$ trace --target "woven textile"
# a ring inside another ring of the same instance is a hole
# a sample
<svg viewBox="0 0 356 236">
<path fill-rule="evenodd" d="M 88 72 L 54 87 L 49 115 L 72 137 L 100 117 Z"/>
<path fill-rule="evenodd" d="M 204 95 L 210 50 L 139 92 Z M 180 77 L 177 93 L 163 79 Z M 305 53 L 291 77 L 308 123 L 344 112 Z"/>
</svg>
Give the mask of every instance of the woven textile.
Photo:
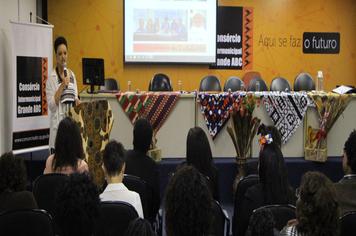
<svg viewBox="0 0 356 236">
<path fill-rule="evenodd" d="M 179 98 L 179 93 L 172 93 L 152 92 L 141 94 L 132 93 L 121 93 L 117 94 L 117 98 L 123 110 L 126 114 L 132 123 L 134 124 L 137 119 L 141 117 L 144 117 L 149 120 L 155 133 L 157 133 L 174 107 Z"/>
<path fill-rule="evenodd" d="M 85 158 L 88 164 L 90 172 L 94 178 L 94 182 L 100 187 L 104 184 L 104 174 L 101 166 L 102 164 L 102 153 L 107 143 L 108 143 L 113 123 L 113 116 L 111 108 L 107 100 L 98 100 L 100 101 L 83 102 L 78 106 L 70 109 L 69 115 L 79 126 L 81 131 L 83 147 Z"/>
<path fill-rule="evenodd" d="M 295 132 L 301 123 L 306 113 L 306 111 L 310 103 L 307 94 L 302 92 L 289 93 L 281 92 L 264 92 L 262 100 L 268 114 L 272 120 L 275 126 L 280 132 L 282 138 L 282 142 L 286 143 L 288 140 Z"/>
<path fill-rule="evenodd" d="M 238 93 L 219 93 L 215 94 L 203 93 L 199 93 L 197 96 L 201 106 L 201 111 L 203 115 L 210 135 L 214 139 L 223 127 L 228 120 L 233 106 L 233 102 L 242 95 Z"/>
</svg>

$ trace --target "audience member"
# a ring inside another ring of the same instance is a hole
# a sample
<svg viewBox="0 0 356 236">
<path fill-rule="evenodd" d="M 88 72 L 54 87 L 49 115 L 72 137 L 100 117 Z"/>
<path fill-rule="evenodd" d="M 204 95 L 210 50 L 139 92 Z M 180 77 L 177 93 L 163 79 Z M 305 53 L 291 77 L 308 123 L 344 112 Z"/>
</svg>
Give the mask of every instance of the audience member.
<svg viewBox="0 0 356 236">
<path fill-rule="evenodd" d="M 160 204 L 160 191 L 159 172 L 157 163 L 151 158 L 147 155 L 147 151 L 149 150 L 152 139 L 153 132 L 152 127 L 148 120 L 143 118 L 139 118 L 135 123 L 133 131 L 133 145 L 134 149 L 127 152 L 126 166 L 125 173 L 128 174 L 140 177 L 142 179 L 146 182 L 151 192 L 152 206 L 151 208 L 152 210 L 147 218 L 152 222 L 157 214 Z"/>
<path fill-rule="evenodd" d="M 187 137 L 186 163 L 193 166 L 204 175 L 209 179 L 209 186 L 212 192 L 214 199 L 219 200 L 218 172 L 217 168 L 214 166 L 211 149 L 209 143 L 208 139 L 205 133 L 202 128 L 198 127 L 194 127 L 189 130 Z"/>
<path fill-rule="evenodd" d="M 60 231 L 60 236 L 82 236 L 91 235 L 94 233 L 95 223 L 99 215 L 99 205 L 100 203 L 99 194 L 95 185 L 90 177 L 87 173 L 75 173 L 70 175 L 63 186 L 58 191 L 56 199 L 57 204 L 56 209 L 56 216 L 55 220 L 59 227 Z"/>
<path fill-rule="evenodd" d="M 246 236 L 275 236 L 279 235 L 279 232 L 273 227 L 275 227 L 275 223 L 273 215 L 269 209 L 264 209 L 259 211 L 258 211 L 251 216 L 246 234 Z"/>
<path fill-rule="evenodd" d="M 55 142 L 55 153 L 49 156 L 46 161 L 46 165 L 44 170 L 44 174 L 53 173 L 57 173 L 70 174 L 74 172 L 83 172 L 88 171 L 88 167 L 87 163 L 83 160 L 84 156 L 82 141 L 79 128 L 77 124 L 70 118 L 66 116 L 59 124 Z"/>
<path fill-rule="evenodd" d="M 28 209 L 37 208 L 37 204 L 32 193 L 28 191 L 25 191 L 26 187 L 26 170 L 24 162 L 21 158 L 14 156 L 12 152 L 8 152 L 3 154 L 0 158 L 0 211 L 19 209 Z"/>
<path fill-rule="evenodd" d="M 335 189 L 331 181 L 323 174 L 319 172 L 307 172 L 302 178 L 300 187 L 297 191 L 296 215 L 297 219 L 290 221 L 286 227 L 281 232 L 281 236 L 334 236 L 339 234 L 339 221 L 338 202 L 337 204 Z"/>
<path fill-rule="evenodd" d="M 348 211 L 352 211 L 356 210 L 356 130 L 353 130 L 349 136 L 347 140 L 344 145 L 343 161 L 342 164 L 345 175 L 339 182 L 335 184 L 337 198 L 340 208 L 341 216 Z"/>
<path fill-rule="evenodd" d="M 265 205 L 278 204 L 295 204 L 295 199 L 294 192 L 288 181 L 288 177 L 287 170 L 281 150 L 278 142 L 273 142 L 280 140 L 279 134 L 276 130 L 265 135 L 261 135 L 260 141 L 261 145 L 261 149 L 258 162 L 259 183 L 247 189 L 243 199 L 242 207 L 240 211 L 237 211 L 236 222 L 234 232 L 238 235 L 244 235 L 246 231 L 251 214 L 253 210 Z M 271 131 L 276 128 L 269 128 Z M 275 137 L 272 136 L 274 133 Z"/>
<path fill-rule="evenodd" d="M 136 218 L 135 220 L 131 221 L 125 234 L 125 236 L 156 236 L 156 234 L 153 230 L 150 223 L 146 220 L 141 218 Z"/>
<path fill-rule="evenodd" d="M 133 191 L 131 191 L 122 183 L 124 177 L 126 152 L 122 144 L 115 141 L 110 141 L 106 146 L 103 155 L 103 168 L 106 180 L 108 184 L 103 192 L 100 196 L 101 201 L 123 201 L 128 203 L 132 205 L 136 210 L 140 218 L 144 218 L 143 213 L 141 201 L 139 194 Z"/>
<path fill-rule="evenodd" d="M 165 203 L 165 213 L 166 232 L 168 236 L 180 236 L 203 235 L 208 235 L 212 227 L 212 213 L 213 215 L 212 204 L 213 199 L 206 182 L 206 178 L 197 170 L 191 166 L 183 166 L 174 174 L 170 180 L 166 190 Z"/>
</svg>

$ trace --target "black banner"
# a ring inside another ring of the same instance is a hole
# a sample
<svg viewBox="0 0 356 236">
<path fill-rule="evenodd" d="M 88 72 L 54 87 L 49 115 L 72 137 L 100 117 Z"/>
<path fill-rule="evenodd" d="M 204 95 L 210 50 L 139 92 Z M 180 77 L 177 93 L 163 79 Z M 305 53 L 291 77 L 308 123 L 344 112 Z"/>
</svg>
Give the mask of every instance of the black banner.
<svg viewBox="0 0 356 236">
<path fill-rule="evenodd" d="M 308 54 L 338 54 L 340 50 L 340 33 L 333 33 L 313 32 L 304 32 L 303 35 L 303 53 Z"/>
<path fill-rule="evenodd" d="M 217 20 L 216 54 L 216 63 L 209 68 L 220 69 L 242 69 L 243 65 L 242 52 L 242 41 L 243 7 L 218 7 Z"/>
<path fill-rule="evenodd" d="M 17 97 L 16 110 L 17 117 L 22 117 L 41 116 L 42 114 L 42 78 L 42 71 L 43 67 L 42 63 L 43 59 L 40 57 L 31 57 L 17 56 L 17 84 L 16 82 L 17 90 Z"/>
<path fill-rule="evenodd" d="M 25 148 L 43 146 L 48 145 L 49 135 L 49 129 L 42 129 L 38 130 L 32 130 L 28 131 L 14 132 L 13 135 L 13 150 L 23 149 Z"/>
</svg>

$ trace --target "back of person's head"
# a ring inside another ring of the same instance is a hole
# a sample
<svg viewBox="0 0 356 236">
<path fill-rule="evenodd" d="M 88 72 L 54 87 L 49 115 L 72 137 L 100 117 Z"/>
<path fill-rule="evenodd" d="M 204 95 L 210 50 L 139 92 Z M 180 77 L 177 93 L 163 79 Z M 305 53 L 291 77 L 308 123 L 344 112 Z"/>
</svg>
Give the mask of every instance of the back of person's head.
<svg viewBox="0 0 356 236">
<path fill-rule="evenodd" d="M 338 235 L 339 217 L 338 206 L 335 189 L 333 183 L 324 174 L 314 171 L 316 172 L 308 172 L 303 175 L 299 190 L 299 195 L 296 206 L 296 212 L 298 223 L 297 227 L 300 232 L 307 236 L 317 235 L 330 236 Z"/>
<path fill-rule="evenodd" d="M 209 142 L 207 137 L 205 133 L 201 127 L 195 127 L 190 129 L 187 136 L 186 151 L 187 164 L 192 165 L 196 168 L 203 174 L 207 176 L 211 177 L 212 154 Z"/>
<path fill-rule="evenodd" d="M 278 145 L 272 142 L 268 143 L 261 145 L 261 150 L 259 156 L 258 169 L 260 181 L 263 187 L 265 204 L 280 204 L 287 203 L 291 196 L 291 191 L 288 179 L 287 169 L 284 160 L 283 155 Z"/>
<path fill-rule="evenodd" d="M 207 184 L 206 179 L 199 171 L 192 166 L 183 166 L 172 176 L 166 189 L 165 204 L 165 213 L 166 231 L 168 236 L 179 236 L 202 235 L 208 234 L 210 230 L 212 222 L 212 196 Z"/>
<path fill-rule="evenodd" d="M 68 165 L 74 167 L 76 170 L 78 158 L 83 160 L 84 156 L 84 153 L 82 144 L 82 140 L 79 127 L 72 118 L 66 116 L 59 124 L 56 137 L 55 144 L 55 152 L 54 156 L 53 169 L 56 170 Z"/>
<path fill-rule="evenodd" d="M 139 218 L 134 219 L 136 220 L 131 221 L 125 234 L 125 236 L 156 236 L 156 234 L 153 230 L 150 223 L 145 219 Z"/>
<path fill-rule="evenodd" d="M 26 186 L 26 182 L 27 178 L 26 169 L 23 159 L 19 157 L 14 156 L 12 152 L 7 152 L 9 153 L 4 153 L 0 158 L 0 193 L 7 192 L 14 192 L 21 191 L 25 190 Z"/>
<path fill-rule="evenodd" d="M 344 145 L 344 153 L 346 154 L 347 160 L 347 164 L 351 169 L 352 173 L 356 173 L 356 130 L 353 130 L 350 134 Z"/>
<path fill-rule="evenodd" d="M 99 195 L 97 188 L 88 174 L 84 173 L 83 174 L 75 173 L 69 176 L 64 185 L 59 188 L 56 198 L 56 204 L 55 219 L 62 233 L 61 235 L 66 236 L 91 235 L 94 231 L 95 223 L 99 213 L 99 206 L 100 202 Z"/>
<path fill-rule="evenodd" d="M 278 129 L 274 126 L 267 126 L 263 124 L 261 124 L 258 129 L 257 135 L 258 134 L 262 136 L 267 136 L 265 135 L 270 134 L 273 138 L 273 143 L 279 147 L 280 149 L 281 147 L 281 135 Z"/>
<path fill-rule="evenodd" d="M 134 149 L 142 152 L 145 153 L 149 150 L 152 139 L 153 131 L 152 127 L 150 123 L 147 119 L 143 118 L 139 118 L 135 123 L 133 133 L 133 143 Z"/>
<path fill-rule="evenodd" d="M 106 146 L 103 153 L 103 162 L 107 175 L 112 176 L 118 175 L 121 171 L 124 165 L 125 161 L 125 154 L 126 156 L 125 150 L 122 144 L 114 140 L 111 140 Z"/>
<path fill-rule="evenodd" d="M 253 213 L 250 218 L 248 228 L 246 232 L 246 236 L 274 236 L 274 229 L 275 223 L 273 215 L 269 209 L 262 209 L 258 211 Z"/>
<path fill-rule="evenodd" d="M 59 46 L 63 44 L 64 45 L 65 45 L 68 50 L 67 42 L 66 39 L 62 36 L 60 36 L 56 38 L 54 44 L 54 50 L 56 54 L 57 52 L 57 50 Z"/>
</svg>

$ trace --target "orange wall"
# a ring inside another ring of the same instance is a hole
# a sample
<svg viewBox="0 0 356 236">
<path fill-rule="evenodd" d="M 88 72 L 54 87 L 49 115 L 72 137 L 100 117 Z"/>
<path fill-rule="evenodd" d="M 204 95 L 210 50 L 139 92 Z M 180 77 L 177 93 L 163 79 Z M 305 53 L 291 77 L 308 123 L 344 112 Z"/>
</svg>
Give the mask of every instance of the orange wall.
<svg viewBox="0 0 356 236">
<path fill-rule="evenodd" d="M 318 70 L 322 70 L 324 74 L 324 87 L 329 91 L 338 84 L 356 85 L 356 2 L 352 0 L 267 0 L 219 0 L 219 6 L 237 6 L 254 7 L 254 49 L 253 70 L 259 71 L 268 84 L 276 76 L 282 76 L 286 78 L 292 83 L 296 75 L 303 70 L 315 77 Z M 154 73 L 161 72 L 168 74 L 171 78 L 174 88 L 178 88 L 178 80 L 182 81 L 184 90 L 193 90 L 199 87 L 200 78 L 208 74 L 218 75 L 222 83 L 231 75 L 241 76 L 247 71 L 239 70 L 211 70 L 205 65 L 124 65 L 123 60 L 123 0 L 60 0 L 62 1 L 48 0 L 48 19 L 54 26 L 54 38 L 59 35 L 65 36 L 68 40 L 69 54 L 69 66 L 76 73 L 79 89 L 83 89 L 81 62 L 81 57 L 100 57 L 105 59 L 105 77 L 114 77 L 119 81 L 122 89 L 126 90 L 128 80 L 132 81 L 132 88 L 147 90 L 149 81 Z M 290 47 L 290 37 L 302 39 L 303 32 L 340 32 L 340 54 L 302 54 L 302 47 Z M 258 42 L 262 38 L 275 38 L 277 44 L 271 48 Z M 286 38 L 288 42 L 287 47 L 279 47 L 278 42 L 280 38 Z"/>
</svg>

